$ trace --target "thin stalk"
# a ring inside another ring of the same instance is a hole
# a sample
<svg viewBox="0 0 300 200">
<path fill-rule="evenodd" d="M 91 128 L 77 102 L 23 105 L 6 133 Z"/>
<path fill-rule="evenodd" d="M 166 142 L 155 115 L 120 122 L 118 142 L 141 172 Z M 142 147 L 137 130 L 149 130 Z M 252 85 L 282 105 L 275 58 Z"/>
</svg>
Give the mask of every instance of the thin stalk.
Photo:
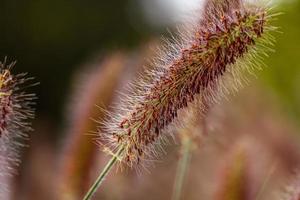
<svg viewBox="0 0 300 200">
<path fill-rule="evenodd" d="M 274 173 L 276 169 L 277 165 L 277 163 L 274 163 L 271 168 L 263 182 L 256 196 L 255 200 L 260 200 L 263 195 L 264 192 L 269 181 L 270 181 L 271 177 Z"/>
<path fill-rule="evenodd" d="M 121 155 L 123 153 L 124 149 L 125 148 L 121 147 L 120 148 L 117 153 L 113 155 L 113 156 L 102 171 L 100 175 L 98 177 L 94 184 L 91 186 L 89 190 L 86 194 L 83 200 L 90 200 L 92 197 L 96 192 L 99 188 L 103 182 L 105 178 L 109 173 L 118 160 L 118 159 Z"/>
<path fill-rule="evenodd" d="M 185 138 L 182 144 L 182 150 L 181 148 L 182 154 L 180 159 L 179 159 L 177 168 L 175 181 L 173 191 L 172 200 L 180 200 L 182 193 L 185 177 L 187 173 L 189 165 L 191 158 L 192 139 L 191 137 L 190 137 L 186 137 L 188 138 Z"/>
</svg>

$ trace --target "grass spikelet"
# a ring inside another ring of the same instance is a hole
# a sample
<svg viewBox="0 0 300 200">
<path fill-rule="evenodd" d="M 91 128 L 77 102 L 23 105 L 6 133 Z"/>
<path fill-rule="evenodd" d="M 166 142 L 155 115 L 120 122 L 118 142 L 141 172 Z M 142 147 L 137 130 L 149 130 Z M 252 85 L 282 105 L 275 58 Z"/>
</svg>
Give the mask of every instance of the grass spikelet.
<svg viewBox="0 0 300 200">
<path fill-rule="evenodd" d="M 167 49 L 160 53 L 160 57 L 152 64 L 156 67 L 150 71 L 146 71 L 138 82 L 134 84 L 134 91 L 124 97 L 124 103 L 120 105 L 120 112 L 114 113 L 106 125 L 105 139 L 111 144 L 113 152 L 121 146 L 124 150 L 120 159 L 131 167 L 138 163 L 146 156 L 153 155 L 157 141 L 164 136 L 163 132 L 177 117 L 180 111 L 188 107 L 197 98 L 201 97 L 208 105 L 214 102 L 232 86 L 237 87 L 241 84 L 238 72 L 245 68 L 250 69 L 259 67 L 262 56 L 266 54 L 273 37 L 269 34 L 270 27 L 267 9 L 247 5 L 241 1 L 231 1 L 213 1 L 207 7 L 203 18 L 195 25 L 193 30 L 188 30 L 180 35 L 178 39 L 169 44 Z"/>
<path fill-rule="evenodd" d="M 266 56 L 274 39 L 269 32 L 274 30 L 270 23 L 269 9 L 261 6 L 250 5 L 242 0 L 229 0 L 223 1 L 213 0 L 208 3 L 204 9 L 203 15 L 182 30 L 176 39 L 167 43 L 158 54 L 158 58 L 153 61 L 153 70 L 146 70 L 142 75 L 139 81 L 134 82 L 132 89 L 124 97 L 124 101 L 119 106 L 119 110 L 112 114 L 105 125 L 106 133 L 100 136 L 108 146 L 113 161 L 132 167 L 156 155 L 158 147 L 167 135 L 167 130 L 180 119 L 181 111 L 189 107 L 199 99 L 202 106 L 214 104 L 222 96 L 233 90 L 237 90 L 242 83 L 240 72 L 261 67 L 263 56 Z M 91 190 L 97 188 L 109 171 L 105 168 L 105 172 L 99 178 L 96 185 Z M 111 168 L 114 165 L 110 163 L 107 167 Z M 91 198 L 88 194 L 86 199 Z"/>
<path fill-rule="evenodd" d="M 22 142 L 23 140 L 28 138 L 27 133 L 31 131 L 30 124 L 29 120 L 34 118 L 34 112 L 32 108 L 33 104 L 33 99 L 35 99 L 35 95 L 26 93 L 24 89 L 31 85 L 27 85 L 27 82 L 33 78 L 27 78 L 25 74 L 20 74 L 14 75 L 11 73 L 12 67 L 16 64 L 14 63 L 7 65 L 5 60 L 2 64 L 0 61 L 0 172 L 1 180 L 4 179 L 9 181 L 9 177 L 14 174 L 16 169 L 20 163 L 20 158 L 19 154 L 20 148 L 24 146 Z M 0 182 L 0 196 L 8 192 L 5 183 Z"/>
</svg>

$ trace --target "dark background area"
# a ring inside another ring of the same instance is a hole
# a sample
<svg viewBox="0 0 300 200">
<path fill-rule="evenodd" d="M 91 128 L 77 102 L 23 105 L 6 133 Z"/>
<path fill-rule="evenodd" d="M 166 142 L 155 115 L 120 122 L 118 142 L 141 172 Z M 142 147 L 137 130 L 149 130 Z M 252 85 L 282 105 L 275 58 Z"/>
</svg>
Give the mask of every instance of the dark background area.
<svg viewBox="0 0 300 200">
<path fill-rule="evenodd" d="M 41 84 L 33 89 L 39 98 L 37 108 L 37 117 L 45 117 L 52 121 L 58 126 L 62 121 L 64 101 L 69 89 L 70 78 L 77 67 L 95 53 L 112 51 L 114 49 L 129 49 L 134 47 L 139 44 L 141 40 L 150 35 L 151 29 L 143 21 L 143 17 L 136 12 L 134 17 L 136 22 L 141 24 L 139 30 L 135 29 L 129 19 L 133 17 L 129 15 L 130 5 L 138 5 L 125 0 L 117 0 L 107 1 L 91 0 L 87 1 L 77 0 L 68 1 L 54 0 L 0 0 L 0 24 L 1 28 L 0 35 L 0 59 L 3 60 L 6 55 L 9 61 L 17 60 L 17 65 L 14 70 L 18 72 L 28 72 Z"/>
</svg>

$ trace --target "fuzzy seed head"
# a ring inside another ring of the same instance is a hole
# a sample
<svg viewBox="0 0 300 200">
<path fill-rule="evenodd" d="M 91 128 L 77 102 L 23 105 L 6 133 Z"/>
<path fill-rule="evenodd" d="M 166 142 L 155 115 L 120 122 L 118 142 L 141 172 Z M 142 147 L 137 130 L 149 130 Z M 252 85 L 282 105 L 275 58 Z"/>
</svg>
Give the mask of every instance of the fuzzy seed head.
<svg viewBox="0 0 300 200">
<path fill-rule="evenodd" d="M 254 68 L 260 63 L 253 58 L 259 57 L 261 52 L 265 52 L 266 48 L 260 48 L 267 46 L 270 42 L 267 36 L 271 37 L 269 33 L 269 18 L 267 8 L 261 8 L 250 6 L 239 0 L 228 0 L 224 1 L 212 0 L 207 3 L 201 19 L 194 23 L 192 28 L 188 27 L 179 35 L 179 39 L 175 39 L 169 43 L 167 48 L 162 51 L 156 61 L 153 61 L 154 69 L 146 71 L 148 78 L 142 75 L 141 79 L 124 101 L 124 104 L 120 105 L 120 110 L 110 119 L 106 125 L 107 133 L 104 137 L 115 151 L 118 147 L 123 147 L 123 154 L 121 160 L 130 166 L 140 162 L 142 158 L 155 154 L 155 147 L 164 134 L 162 134 L 174 121 L 179 119 L 180 112 L 196 102 L 202 106 L 213 104 L 219 95 L 221 89 L 227 89 L 225 84 L 220 83 L 226 81 L 228 76 L 235 81 L 237 72 L 241 70 L 240 68 Z"/>
<path fill-rule="evenodd" d="M 11 70 L 15 63 L 11 63 L 10 65 L 6 65 L 6 62 L 2 63 L 0 61 L 0 173 L 1 179 L 7 179 L 13 172 L 14 174 L 14 169 L 18 166 L 20 162 L 19 157 L 19 150 L 23 146 L 22 140 L 27 137 L 27 132 L 31 130 L 29 120 L 34 117 L 34 112 L 31 108 L 33 104 L 32 100 L 36 97 L 32 94 L 27 94 L 22 90 L 24 87 L 24 83 L 32 79 L 24 77 L 27 74 L 21 74 L 15 75 L 11 74 Z M 4 183 L 0 183 L 0 193 L 4 194 L 6 189 Z"/>
</svg>

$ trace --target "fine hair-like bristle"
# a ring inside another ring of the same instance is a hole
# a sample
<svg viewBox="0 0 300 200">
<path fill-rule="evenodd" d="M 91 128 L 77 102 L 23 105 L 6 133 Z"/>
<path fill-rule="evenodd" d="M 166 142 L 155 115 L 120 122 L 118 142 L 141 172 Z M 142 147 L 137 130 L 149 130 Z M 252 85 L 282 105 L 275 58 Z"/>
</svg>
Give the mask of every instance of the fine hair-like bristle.
<svg viewBox="0 0 300 200">
<path fill-rule="evenodd" d="M 20 148 L 25 145 L 21 142 L 25 139 L 28 138 L 27 134 L 31 129 L 30 119 L 34 118 L 33 101 L 35 98 L 35 94 L 29 94 L 24 91 L 24 88 L 30 86 L 26 83 L 33 78 L 26 78 L 26 74 L 21 74 L 13 75 L 11 72 L 12 68 L 15 64 L 14 62 L 8 65 L 6 63 L 6 58 L 5 61 L 0 63 L 0 173 L 1 179 L 7 180 L 7 178 L 3 178 L 10 176 L 15 173 L 16 167 L 20 164 L 19 155 Z M 5 194 L 4 190 L 8 189 L 4 187 L 7 183 L 0 182 L 0 193 Z"/>
<path fill-rule="evenodd" d="M 122 153 L 119 160 L 131 167 L 140 162 L 143 158 L 155 155 L 156 146 L 166 134 L 163 134 L 175 120 L 179 120 L 180 112 L 193 104 L 197 104 L 202 108 L 216 102 L 220 96 L 238 88 L 241 84 L 239 73 L 260 67 L 262 58 L 270 48 L 274 40 L 270 33 L 274 29 L 270 24 L 271 15 L 269 15 L 269 9 L 248 4 L 240 0 L 228 0 L 224 1 L 212 0 L 205 5 L 203 14 L 193 25 L 185 28 L 176 39 L 167 43 L 167 47 L 158 53 L 158 57 L 153 63 L 153 70 L 146 70 L 139 81 L 133 82 L 133 86 L 129 93 L 124 95 L 123 103 L 118 106 L 119 110 L 112 114 L 105 125 L 106 132 L 100 136 L 104 144 L 110 147 L 110 152 L 113 153 L 122 148 Z"/>
</svg>

